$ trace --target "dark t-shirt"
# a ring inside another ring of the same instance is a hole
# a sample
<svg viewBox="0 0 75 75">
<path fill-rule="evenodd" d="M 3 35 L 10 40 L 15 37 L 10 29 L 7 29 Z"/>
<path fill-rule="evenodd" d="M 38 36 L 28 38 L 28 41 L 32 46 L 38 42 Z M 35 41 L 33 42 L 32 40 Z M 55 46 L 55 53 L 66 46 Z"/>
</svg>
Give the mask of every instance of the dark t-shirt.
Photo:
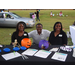
<svg viewBox="0 0 75 75">
<path fill-rule="evenodd" d="M 66 44 L 67 46 L 67 37 L 65 32 L 63 31 L 61 31 L 55 38 L 54 34 L 54 31 L 52 31 L 49 37 L 49 40 L 48 40 L 51 45 L 61 45 Z"/>
<path fill-rule="evenodd" d="M 37 11 L 36 16 L 39 17 L 39 11 Z"/>
<path fill-rule="evenodd" d="M 25 33 L 21 36 L 17 36 L 19 35 L 15 32 L 12 34 L 11 41 L 12 42 L 16 41 L 15 40 L 16 38 L 18 42 L 21 46 L 21 40 L 24 38 L 29 38 L 28 33 L 27 32 L 23 32 Z"/>
</svg>

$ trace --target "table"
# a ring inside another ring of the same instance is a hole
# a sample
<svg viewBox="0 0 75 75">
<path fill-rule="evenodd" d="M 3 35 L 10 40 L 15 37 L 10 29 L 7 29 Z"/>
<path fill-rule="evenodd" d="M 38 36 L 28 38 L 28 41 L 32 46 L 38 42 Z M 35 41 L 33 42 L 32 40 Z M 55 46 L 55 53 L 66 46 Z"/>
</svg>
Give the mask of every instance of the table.
<svg viewBox="0 0 75 75">
<path fill-rule="evenodd" d="M 73 44 L 74 46 L 75 44 L 75 26 L 70 26 L 70 31 Z"/>
<path fill-rule="evenodd" d="M 60 50 L 61 53 L 67 53 L 68 55 L 66 61 L 64 62 L 51 59 L 52 55 L 53 57 L 54 52 L 51 53 L 46 59 L 33 56 L 29 56 L 28 55 L 29 59 L 23 60 L 22 57 L 15 58 L 7 61 L 1 56 L 0 57 L 0 65 L 74 65 L 75 63 L 75 58 L 73 57 L 72 56 L 72 52 L 67 52 Z M 7 47 L 8 48 L 10 48 L 12 53 L 13 49 L 13 46 L 11 45 L 6 45 L 6 47 L 3 46 L 3 48 L 0 48 L 2 50 Z M 48 47 L 47 51 L 49 51 L 51 48 L 60 47 L 59 45 L 52 45 Z M 40 50 L 41 49 L 37 46 L 39 45 L 32 45 L 31 48 L 38 49 Z M 2 56 L 2 54 L 6 54 L 6 52 L 2 51 L 1 54 Z M 17 52 L 21 53 L 24 51 L 20 50 Z"/>
</svg>

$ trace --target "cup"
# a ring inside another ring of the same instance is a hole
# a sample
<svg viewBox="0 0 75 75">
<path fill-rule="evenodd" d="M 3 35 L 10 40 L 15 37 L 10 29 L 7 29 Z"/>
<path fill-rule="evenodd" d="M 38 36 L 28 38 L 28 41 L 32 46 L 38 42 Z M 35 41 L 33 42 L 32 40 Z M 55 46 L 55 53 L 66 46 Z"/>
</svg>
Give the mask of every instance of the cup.
<svg viewBox="0 0 75 75">
<path fill-rule="evenodd" d="M 75 47 L 73 47 L 73 57 L 75 57 Z"/>
</svg>

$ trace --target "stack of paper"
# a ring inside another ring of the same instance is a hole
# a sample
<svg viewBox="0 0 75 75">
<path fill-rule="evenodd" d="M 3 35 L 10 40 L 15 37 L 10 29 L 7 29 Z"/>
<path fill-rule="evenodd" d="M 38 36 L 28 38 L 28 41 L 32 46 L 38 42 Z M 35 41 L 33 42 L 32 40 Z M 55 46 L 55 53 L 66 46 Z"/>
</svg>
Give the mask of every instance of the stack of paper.
<svg viewBox="0 0 75 75">
<path fill-rule="evenodd" d="M 27 55 L 32 56 L 39 50 L 36 49 L 28 49 L 21 54 L 23 54 Z"/>
<path fill-rule="evenodd" d="M 51 59 L 53 59 L 61 61 L 65 61 L 67 57 L 67 54 L 61 53 L 56 52 L 52 57 Z"/>
<path fill-rule="evenodd" d="M 40 50 L 33 56 L 35 56 L 43 58 L 47 58 L 50 54 L 51 52 L 50 51 Z"/>
<path fill-rule="evenodd" d="M 54 51 L 54 52 L 58 51 L 58 48 L 53 48 L 48 51 Z"/>
<path fill-rule="evenodd" d="M 17 52 L 14 53 L 13 51 L 12 53 L 4 54 L 2 56 L 5 60 L 9 60 L 20 56 L 22 55 Z"/>
</svg>

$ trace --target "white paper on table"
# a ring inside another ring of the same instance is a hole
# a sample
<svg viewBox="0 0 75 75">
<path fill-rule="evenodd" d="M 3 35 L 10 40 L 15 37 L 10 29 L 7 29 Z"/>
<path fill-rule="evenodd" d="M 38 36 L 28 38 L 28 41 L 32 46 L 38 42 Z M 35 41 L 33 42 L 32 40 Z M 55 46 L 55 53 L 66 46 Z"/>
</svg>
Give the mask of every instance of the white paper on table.
<svg viewBox="0 0 75 75">
<path fill-rule="evenodd" d="M 56 52 L 52 57 L 51 59 L 53 59 L 61 61 L 65 61 L 67 57 L 67 54 L 61 53 Z"/>
<path fill-rule="evenodd" d="M 44 50 L 40 50 L 33 56 L 35 56 L 43 58 L 47 58 L 50 54 L 52 52 Z"/>
<path fill-rule="evenodd" d="M 58 51 L 59 48 L 53 48 L 48 51 L 54 51 L 54 52 Z"/>
<path fill-rule="evenodd" d="M 67 48 L 73 48 L 75 46 L 64 46 Z"/>
<path fill-rule="evenodd" d="M 32 56 L 39 50 L 36 49 L 28 49 L 21 54 L 23 54 L 27 55 Z"/>
<path fill-rule="evenodd" d="M 6 60 L 8 60 L 21 56 L 21 54 L 17 52 L 13 53 L 15 52 L 11 52 L 11 53 L 0 55 Z"/>
</svg>

